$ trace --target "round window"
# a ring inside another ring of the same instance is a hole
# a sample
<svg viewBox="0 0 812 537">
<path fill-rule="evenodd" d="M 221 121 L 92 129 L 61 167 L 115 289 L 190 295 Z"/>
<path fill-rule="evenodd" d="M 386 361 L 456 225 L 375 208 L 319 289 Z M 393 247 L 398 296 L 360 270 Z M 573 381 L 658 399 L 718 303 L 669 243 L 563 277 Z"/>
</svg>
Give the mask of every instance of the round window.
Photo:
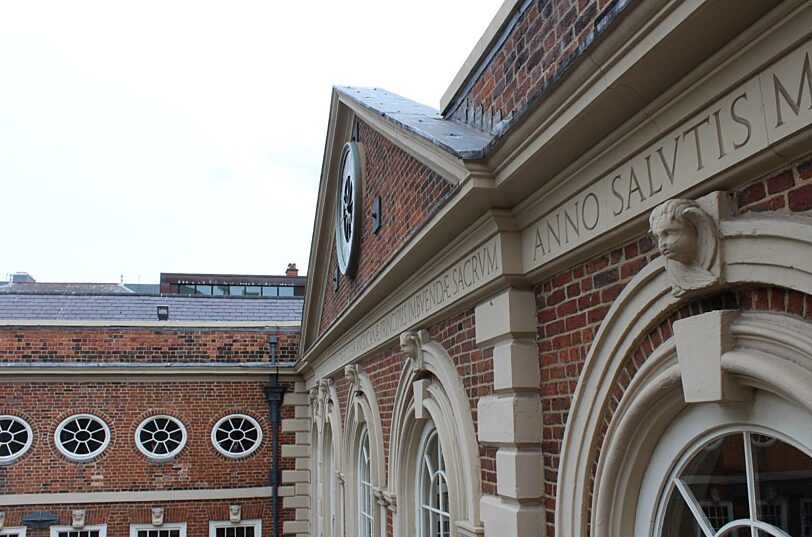
<svg viewBox="0 0 812 537">
<path fill-rule="evenodd" d="M 186 443 L 187 437 L 186 429 L 178 419 L 165 415 L 157 415 L 148 418 L 141 422 L 135 433 L 135 439 L 136 445 L 140 451 L 152 459 L 161 460 L 171 459 L 182 450 Z"/>
<path fill-rule="evenodd" d="M 76 461 L 88 461 L 102 453 L 108 445 L 110 440 L 110 431 L 107 425 L 98 417 L 90 414 L 79 414 L 67 418 L 60 423 L 55 432 L 55 443 L 60 452 L 70 459 Z"/>
<path fill-rule="evenodd" d="M 812 457 L 793 446 L 769 435 L 744 431 L 727 434 L 705 444 L 689 458 L 672 482 L 667 497 L 660 536 L 695 536 L 714 537 L 752 535 L 782 537 L 790 535 L 806 535 L 812 516 Z"/>
<path fill-rule="evenodd" d="M 33 436 L 31 428 L 25 421 L 17 417 L 3 414 L 0 418 L 0 464 L 10 462 L 23 455 L 30 447 L 33 440 Z"/>
<path fill-rule="evenodd" d="M 226 456 L 233 458 L 239 458 L 247 456 L 255 451 L 260 445 L 262 438 L 262 431 L 257 421 L 250 416 L 238 414 L 222 417 L 212 429 L 211 438 L 216 449 Z"/>
</svg>

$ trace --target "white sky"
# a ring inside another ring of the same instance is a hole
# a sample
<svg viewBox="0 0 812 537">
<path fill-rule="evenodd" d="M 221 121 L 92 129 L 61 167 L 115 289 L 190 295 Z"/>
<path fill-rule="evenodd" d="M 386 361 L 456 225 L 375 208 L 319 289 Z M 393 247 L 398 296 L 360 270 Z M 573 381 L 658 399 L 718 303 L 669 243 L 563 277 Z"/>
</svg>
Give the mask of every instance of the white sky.
<svg viewBox="0 0 812 537">
<path fill-rule="evenodd" d="M 187 1 L 23 1 L 0 2 L 0 281 L 9 273 L 26 270 L 39 281 L 77 281 L 157 283 L 160 272 L 280 274 L 291 261 L 306 270 L 332 85 L 378 86 L 434 107 L 501 4 L 501 0 Z"/>
</svg>

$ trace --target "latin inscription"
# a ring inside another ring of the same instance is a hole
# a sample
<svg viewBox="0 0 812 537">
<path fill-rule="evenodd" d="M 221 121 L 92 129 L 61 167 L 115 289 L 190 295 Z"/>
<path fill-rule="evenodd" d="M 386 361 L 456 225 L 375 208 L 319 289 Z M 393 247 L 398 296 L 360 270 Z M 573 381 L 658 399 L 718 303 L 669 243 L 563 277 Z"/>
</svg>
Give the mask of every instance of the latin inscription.
<svg viewBox="0 0 812 537">
<path fill-rule="evenodd" d="M 365 330 L 346 345 L 331 359 L 340 364 L 371 349 L 406 330 L 412 327 L 421 320 L 472 291 L 500 274 L 502 261 L 498 238 L 494 237 L 436 277 L 431 282 L 420 289 Z"/>
<path fill-rule="evenodd" d="M 532 270 L 568 251 L 698 184 L 793 132 L 812 124 L 812 45 L 807 44 L 726 95 L 704 110 L 675 128 L 611 172 L 600 177 L 586 188 L 521 232 L 525 270 Z"/>
</svg>

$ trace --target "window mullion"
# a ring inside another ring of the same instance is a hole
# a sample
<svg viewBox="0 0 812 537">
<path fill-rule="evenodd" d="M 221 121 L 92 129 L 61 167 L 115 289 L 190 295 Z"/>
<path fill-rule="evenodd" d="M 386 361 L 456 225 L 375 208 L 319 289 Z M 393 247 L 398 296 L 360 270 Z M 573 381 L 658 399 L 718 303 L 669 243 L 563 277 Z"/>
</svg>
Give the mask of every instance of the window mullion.
<svg viewBox="0 0 812 537">
<path fill-rule="evenodd" d="M 714 537 L 715 533 L 697 500 L 688 486 L 684 482 L 681 478 L 676 478 L 674 481 L 675 485 L 680 492 L 682 496 L 700 527 L 705 537 Z"/>
<path fill-rule="evenodd" d="M 743 433 L 745 464 L 750 520 L 755 522 L 758 518 L 758 507 L 757 492 L 755 482 L 755 473 L 751 440 L 751 436 L 749 432 L 745 431 Z M 751 537 L 759 537 L 757 529 L 751 525 Z"/>
</svg>

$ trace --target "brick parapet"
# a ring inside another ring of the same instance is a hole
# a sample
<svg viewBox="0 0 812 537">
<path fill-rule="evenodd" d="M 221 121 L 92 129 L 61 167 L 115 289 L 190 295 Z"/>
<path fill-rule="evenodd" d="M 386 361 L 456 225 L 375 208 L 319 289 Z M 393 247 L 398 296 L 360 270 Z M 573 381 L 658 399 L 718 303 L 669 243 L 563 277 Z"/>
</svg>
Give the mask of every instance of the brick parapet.
<svg viewBox="0 0 812 537">
<path fill-rule="evenodd" d="M 629 0 L 535 0 L 529 4 L 497 51 L 485 56 L 489 61 L 476 79 L 460 90 L 465 92 L 453 99 L 445 115 L 455 120 L 498 135 L 517 119 L 555 83 L 589 47 L 597 36 L 606 29 Z"/>
</svg>

